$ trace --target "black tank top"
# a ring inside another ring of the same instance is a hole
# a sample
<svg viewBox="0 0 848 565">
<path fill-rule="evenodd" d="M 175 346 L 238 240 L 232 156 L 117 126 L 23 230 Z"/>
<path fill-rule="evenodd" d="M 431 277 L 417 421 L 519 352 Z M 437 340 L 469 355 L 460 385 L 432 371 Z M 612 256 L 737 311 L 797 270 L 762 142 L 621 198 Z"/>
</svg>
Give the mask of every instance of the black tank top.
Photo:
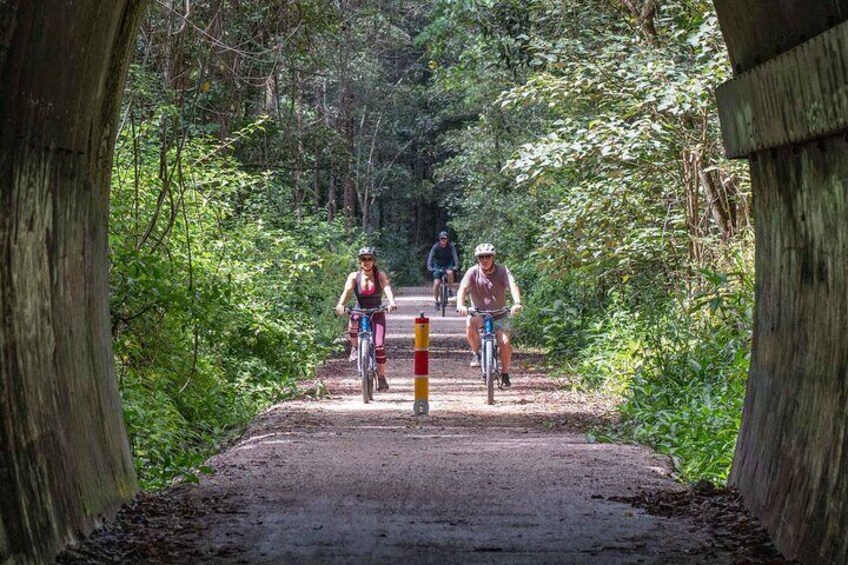
<svg viewBox="0 0 848 565">
<path fill-rule="evenodd" d="M 357 300 L 357 303 L 360 308 L 379 308 L 382 304 L 382 300 L 383 290 L 379 274 L 375 270 L 374 290 L 370 293 L 363 293 L 362 284 L 362 273 L 361 271 L 356 274 L 356 280 L 354 288 L 354 293 Z"/>
</svg>

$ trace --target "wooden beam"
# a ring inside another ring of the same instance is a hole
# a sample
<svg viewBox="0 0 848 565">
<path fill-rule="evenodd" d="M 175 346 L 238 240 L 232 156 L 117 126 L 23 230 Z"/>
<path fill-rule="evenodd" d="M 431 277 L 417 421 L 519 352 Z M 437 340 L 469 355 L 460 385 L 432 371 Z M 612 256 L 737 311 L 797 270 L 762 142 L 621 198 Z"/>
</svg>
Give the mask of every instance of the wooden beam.
<svg viewBox="0 0 848 565">
<path fill-rule="evenodd" d="M 724 142 L 728 156 L 732 158 L 746 157 L 756 152 L 809 141 L 836 134 L 848 129 L 848 22 L 844 22 L 827 31 L 770 60 L 739 75 L 719 87 L 717 95 Z"/>
<path fill-rule="evenodd" d="M 721 29 L 728 48 L 735 75 L 747 71 L 770 59 L 799 45 L 848 19 L 848 0 L 742 0 L 713 0 L 721 23 Z"/>
</svg>

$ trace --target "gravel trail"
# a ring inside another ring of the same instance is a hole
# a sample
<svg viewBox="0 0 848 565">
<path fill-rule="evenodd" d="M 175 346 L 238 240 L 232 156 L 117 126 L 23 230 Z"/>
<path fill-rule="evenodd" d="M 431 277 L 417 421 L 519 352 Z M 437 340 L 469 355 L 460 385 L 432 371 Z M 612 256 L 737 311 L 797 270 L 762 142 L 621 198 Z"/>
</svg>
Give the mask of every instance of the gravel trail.
<svg viewBox="0 0 848 565">
<path fill-rule="evenodd" d="M 183 485 L 155 495 L 146 495 L 120 515 L 116 523 L 60 558 L 60 562 L 361 563 L 780 563 L 760 538 L 737 539 L 698 518 L 686 490 L 672 479 L 668 459 L 640 446 L 590 443 L 584 431 L 606 419 L 612 405 L 603 398 L 568 392 L 541 372 L 539 356 L 518 352 L 510 389 L 496 391 L 496 405 L 485 405 L 485 389 L 464 342 L 464 321 L 455 314 L 436 316 L 426 288 L 405 288 L 398 292 L 399 311 L 388 316 L 389 393 L 375 393 L 374 403 L 363 405 L 353 364 L 339 358 L 328 361 L 318 374 L 329 396 L 284 403 L 262 414 L 235 445 L 208 461 L 216 472 L 196 485 Z M 430 416 L 412 415 L 412 321 L 421 309 L 431 316 Z M 663 516 L 648 513 L 638 501 L 659 500 L 667 511 Z"/>
</svg>

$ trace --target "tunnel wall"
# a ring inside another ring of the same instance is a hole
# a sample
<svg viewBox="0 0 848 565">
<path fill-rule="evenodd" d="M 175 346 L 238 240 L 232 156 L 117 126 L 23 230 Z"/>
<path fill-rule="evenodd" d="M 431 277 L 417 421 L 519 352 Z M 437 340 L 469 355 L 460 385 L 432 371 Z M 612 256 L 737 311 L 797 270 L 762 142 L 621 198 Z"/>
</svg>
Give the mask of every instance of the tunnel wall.
<svg viewBox="0 0 848 565">
<path fill-rule="evenodd" d="M 848 563 L 848 379 L 848 140 L 843 123 L 848 123 L 848 1 L 716 0 L 716 7 L 737 77 L 719 90 L 723 131 L 730 156 L 748 158 L 751 169 L 756 236 L 756 306 L 753 351 L 743 418 L 730 481 L 740 491 L 747 506 L 764 523 L 779 549 L 787 556 L 808 563 Z"/>
<path fill-rule="evenodd" d="M 118 112 L 130 47 L 133 43 L 143 4 L 128 0 L 23 0 L 0 2 L 0 563 L 43 562 L 77 535 L 88 531 L 103 517 L 136 493 L 136 482 L 115 378 L 108 311 L 107 236 L 109 175 Z"/>
</svg>

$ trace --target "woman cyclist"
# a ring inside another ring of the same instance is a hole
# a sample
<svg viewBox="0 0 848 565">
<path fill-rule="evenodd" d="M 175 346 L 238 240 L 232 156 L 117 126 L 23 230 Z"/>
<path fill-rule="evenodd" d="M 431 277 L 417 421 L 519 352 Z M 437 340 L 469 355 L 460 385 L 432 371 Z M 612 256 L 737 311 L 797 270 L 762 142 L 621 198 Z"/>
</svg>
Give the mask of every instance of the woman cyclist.
<svg viewBox="0 0 848 565">
<path fill-rule="evenodd" d="M 388 275 L 379 270 L 376 261 L 376 251 L 374 247 L 363 247 L 358 254 L 360 269 L 348 275 L 343 291 L 335 309 L 338 315 L 344 315 L 345 306 L 352 292 L 355 295 L 358 307 L 363 309 L 378 308 L 382 305 L 384 292 L 389 301 L 389 312 L 397 309 Z M 384 312 L 379 312 L 372 315 L 373 331 L 378 377 L 378 391 L 385 391 L 389 389 L 385 376 L 386 359 L 385 346 L 386 320 Z M 356 359 L 357 345 L 357 338 L 360 314 L 352 313 L 350 319 L 348 333 L 351 346 L 351 361 Z"/>
</svg>

